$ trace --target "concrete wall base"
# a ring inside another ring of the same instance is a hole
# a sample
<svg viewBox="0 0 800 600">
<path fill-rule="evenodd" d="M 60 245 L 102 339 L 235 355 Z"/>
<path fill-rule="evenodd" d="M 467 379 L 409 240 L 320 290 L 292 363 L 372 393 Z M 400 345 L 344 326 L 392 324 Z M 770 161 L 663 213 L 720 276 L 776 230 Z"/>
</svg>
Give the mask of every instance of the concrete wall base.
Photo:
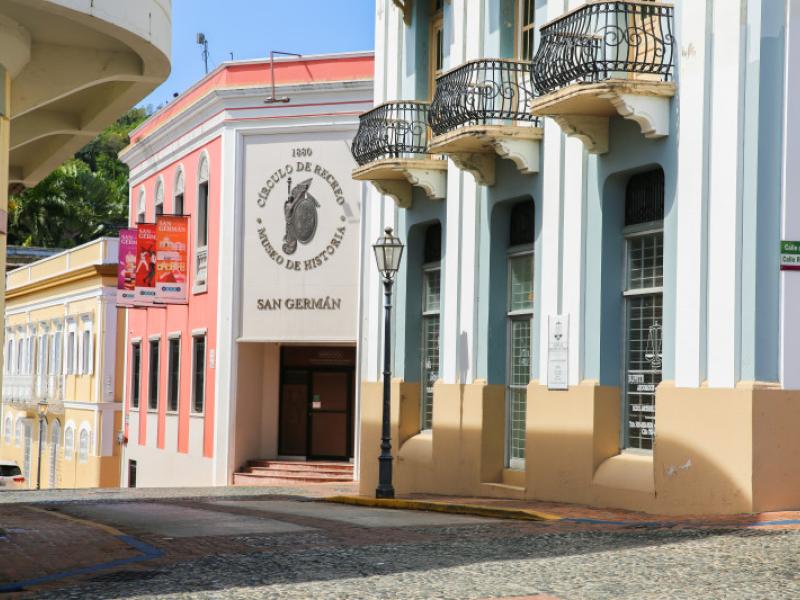
<svg viewBox="0 0 800 600">
<path fill-rule="evenodd" d="M 565 391 L 551 391 L 534 380 L 528 388 L 526 452 L 526 469 L 521 473 L 504 469 L 505 387 L 480 381 L 467 385 L 435 383 L 432 430 L 419 431 L 419 382 L 392 381 L 392 431 L 395 487 L 398 494 L 419 493 L 535 499 L 628 509 L 661 514 L 726 514 L 800 508 L 800 464 L 793 458 L 800 453 L 800 439 L 793 424 L 800 422 L 800 394 L 761 384 L 743 384 L 734 389 L 677 388 L 670 382 L 662 382 L 656 396 L 657 436 L 653 453 L 644 455 L 620 451 L 621 404 L 620 389 L 586 381 Z M 382 384 L 364 381 L 362 388 L 361 494 L 372 495 L 376 485 L 380 435 Z"/>
</svg>

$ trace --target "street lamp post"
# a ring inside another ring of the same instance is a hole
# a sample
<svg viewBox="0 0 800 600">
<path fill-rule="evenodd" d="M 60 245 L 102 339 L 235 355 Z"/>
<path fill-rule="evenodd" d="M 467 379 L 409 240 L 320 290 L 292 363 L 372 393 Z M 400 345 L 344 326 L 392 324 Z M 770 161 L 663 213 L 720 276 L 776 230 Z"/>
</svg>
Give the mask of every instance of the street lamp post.
<svg viewBox="0 0 800 600">
<path fill-rule="evenodd" d="M 391 298 L 394 279 L 399 269 L 404 247 L 401 241 L 394 235 L 392 227 L 386 227 L 384 236 L 380 237 L 373 246 L 378 269 L 383 278 L 385 303 L 383 389 L 381 452 L 379 459 L 379 482 L 375 492 L 376 498 L 393 498 L 395 494 L 392 482 L 392 465 L 390 423 L 390 389 L 391 367 Z"/>
<path fill-rule="evenodd" d="M 46 400 L 41 400 L 37 405 L 37 410 L 39 418 L 38 453 L 37 478 L 36 487 L 37 490 L 41 489 L 41 473 L 42 459 L 43 437 L 43 425 L 45 421 L 48 410 L 48 404 Z"/>
</svg>

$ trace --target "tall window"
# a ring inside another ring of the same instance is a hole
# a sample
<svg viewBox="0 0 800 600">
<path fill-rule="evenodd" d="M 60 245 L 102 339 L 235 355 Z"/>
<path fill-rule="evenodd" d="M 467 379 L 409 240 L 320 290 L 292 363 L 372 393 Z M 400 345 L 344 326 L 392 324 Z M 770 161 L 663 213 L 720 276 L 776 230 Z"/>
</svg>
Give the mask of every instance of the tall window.
<svg viewBox="0 0 800 600">
<path fill-rule="evenodd" d="M 12 354 L 13 354 L 14 343 L 13 339 L 9 338 L 7 342 L 6 354 L 5 361 L 5 370 L 6 374 L 11 373 L 12 369 L 11 365 L 13 364 L 13 358 Z"/>
<path fill-rule="evenodd" d="M 89 453 L 89 449 L 90 435 L 88 429 L 82 428 L 79 434 L 78 457 L 79 462 L 87 462 Z"/>
<path fill-rule="evenodd" d="M 515 205 L 511 212 L 509 232 L 507 307 L 508 331 L 508 367 L 506 401 L 507 426 L 506 430 L 507 462 L 510 468 L 524 468 L 525 450 L 527 386 L 531 376 L 531 336 L 533 313 L 534 289 L 533 266 L 534 216 L 534 203 L 528 201 Z"/>
<path fill-rule="evenodd" d="M 131 408 L 138 409 L 140 401 L 141 373 L 141 344 L 138 342 L 134 342 L 131 347 Z"/>
<path fill-rule="evenodd" d="M 193 337 L 193 362 L 192 366 L 193 370 L 192 411 L 196 413 L 201 413 L 204 411 L 205 393 L 205 385 L 206 339 L 206 335 L 197 335 Z"/>
<path fill-rule="evenodd" d="M 142 223 L 146 221 L 146 198 L 144 189 L 140 189 L 138 197 L 137 210 L 137 223 Z"/>
<path fill-rule="evenodd" d="M 23 359 L 25 348 L 25 339 L 21 336 L 24 334 L 20 333 L 20 336 L 17 341 L 16 364 L 16 373 L 23 374 L 24 364 Z"/>
<path fill-rule="evenodd" d="M 167 410 L 174 412 L 178 411 L 179 402 L 180 378 L 180 338 L 170 338 L 168 352 L 168 383 Z"/>
<path fill-rule="evenodd" d="M 431 12 L 429 34 L 429 96 L 432 98 L 434 94 L 436 78 L 441 75 L 444 69 L 444 63 L 443 10 L 444 0 L 431 0 Z"/>
<path fill-rule="evenodd" d="M 534 45 L 535 25 L 534 21 L 535 11 L 535 0 L 516 0 L 517 4 L 516 21 L 517 36 L 516 40 L 517 56 L 520 60 L 529 61 L 533 60 L 534 50 Z"/>
<path fill-rule="evenodd" d="M 625 221 L 626 266 L 623 293 L 625 300 L 625 448 L 652 450 L 655 432 L 655 391 L 662 378 L 663 248 L 664 184 L 664 173 L 660 169 L 630 177 L 626 192 Z"/>
<path fill-rule="evenodd" d="M 422 352 L 421 379 L 422 383 L 421 398 L 421 430 L 432 428 L 433 404 L 433 385 L 439 377 L 440 312 L 441 266 L 441 225 L 435 224 L 428 227 L 425 234 L 424 261 L 422 269 L 422 332 L 421 336 L 422 346 Z"/>
<path fill-rule="evenodd" d="M 75 370 L 75 359 L 76 335 L 75 326 L 71 325 L 67 335 L 66 361 L 66 374 L 74 374 Z"/>
<path fill-rule="evenodd" d="M 72 456 L 74 452 L 74 429 L 72 426 L 68 426 L 65 431 L 64 438 L 64 456 L 65 460 L 71 460 Z"/>
<path fill-rule="evenodd" d="M 91 374 L 93 369 L 93 339 L 91 323 L 87 321 L 83 324 L 83 329 L 81 333 L 80 372 L 83 374 Z"/>
<path fill-rule="evenodd" d="M 176 175 L 175 189 L 173 203 L 173 213 L 177 215 L 183 214 L 184 208 L 184 180 L 183 169 L 179 168 Z"/>
<path fill-rule="evenodd" d="M 156 217 L 164 214 L 164 191 L 163 180 L 159 179 L 157 182 L 155 190 L 155 213 Z"/>
<path fill-rule="evenodd" d="M 205 247 L 208 243 L 208 210 L 209 170 L 208 161 L 205 155 L 200 163 L 198 179 L 199 183 L 198 186 L 197 211 L 197 247 Z"/>
<path fill-rule="evenodd" d="M 149 342 L 149 370 L 148 393 L 148 410 L 155 410 L 158 408 L 159 380 L 160 365 L 159 360 L 160 340 L 156 339 Z"/>
</svg>

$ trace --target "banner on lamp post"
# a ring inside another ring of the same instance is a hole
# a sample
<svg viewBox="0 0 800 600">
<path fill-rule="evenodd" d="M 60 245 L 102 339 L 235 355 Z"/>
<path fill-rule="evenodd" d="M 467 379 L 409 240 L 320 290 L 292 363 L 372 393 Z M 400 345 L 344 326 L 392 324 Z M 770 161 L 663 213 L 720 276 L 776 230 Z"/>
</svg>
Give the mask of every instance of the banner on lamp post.
<svg viewBox="0 0 800 600">
<path fill-rule="evenodd" d="M 117 306 L 134 306 L 135 300 L 136 269 L 137 259 L 137 250 L 138 234 L 136 228 L 127 228 L 119 230 L 118 263 Z"/>
<path fill-rule="evenodd" d="M 137 246 L 135 280 L 135 306 L 145 306 L 154 304 L 156 293 L 155 281 L 156 277 L 156 224 L 140 223 L 137 230 Z"/>
<path fill-rule="evenodd" d="M 189 232 L 188 216 L 174 215 L 162 215 L 158 217 L 156 228 L 156 261 L 155 302 L 166 304 L 184 304 L 188 302 L 188 287 L 187 283 L 188 257 L 187 253 Z"/>
</svg>

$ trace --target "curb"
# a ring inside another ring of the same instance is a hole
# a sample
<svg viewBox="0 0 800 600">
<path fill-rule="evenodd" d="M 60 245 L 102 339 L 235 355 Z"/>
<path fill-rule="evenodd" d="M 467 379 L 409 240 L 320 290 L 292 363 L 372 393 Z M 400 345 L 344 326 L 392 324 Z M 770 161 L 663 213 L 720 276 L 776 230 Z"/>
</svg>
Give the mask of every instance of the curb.
<svg viewBox="0 0 800 600">
<path fill-rule="evenodd" d="M 362 496 L 332 496 L 321 499 L 325 502 L 388 509 L 415 510 L 469 515 L 493 518 L 516 520 L 541 521 L 560 521 L 564 519 L 556 515 L 533 510 L 512 508 L 495 507 L 480 505 L 406 499 L 380 499 Z"/>
</svg>

